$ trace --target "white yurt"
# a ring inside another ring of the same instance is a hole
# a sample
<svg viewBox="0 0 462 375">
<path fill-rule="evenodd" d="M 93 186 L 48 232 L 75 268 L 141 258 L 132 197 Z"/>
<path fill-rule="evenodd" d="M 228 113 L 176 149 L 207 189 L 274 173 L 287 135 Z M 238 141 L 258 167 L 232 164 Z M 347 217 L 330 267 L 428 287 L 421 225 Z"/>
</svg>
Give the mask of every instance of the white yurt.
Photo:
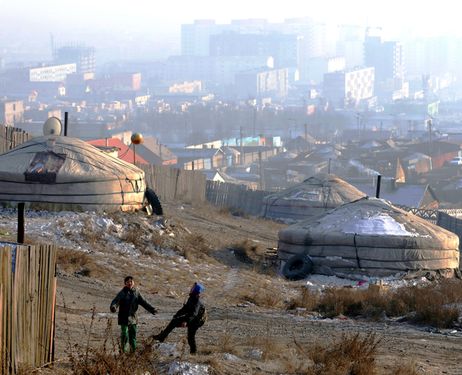
<svg viewBox="0 0 462 375">
<path fill-rule="evenodd" d="M 30 203 L 44 209 L 55 210 L 63 209 L 70 210 L 96 210 L 113 211 L 122 210 L 127 211 L 141 208 L 146 188 L 144 171 L 135 166 L 104 153 L 97 148 L 79 139 L 51 134 L 33 139 L 0 156 L 0 202 L 11 204 L 22 202 Z"/>
<path fill-rule="evenodd" d="M 459 268 L 459 240 L 458 236 L 421 218 L 393 206 L 386 200 L 365 197 L 357 201 L 343 205 L 326 213 L 289 226 L 279 232 L 278 257 L 285 262 L 294 255 L 304 254 L 309 255 L 314 265 L 314 272 L 340 274 L 355 274 L 388 275 L 406 271 L 455 269 Z"/>
<path fill-rule="evenodd" d="M 346 203 L 354 201 L 366 196 L 367 195 L 333 174 L 317 174 L 296 185 L 277 193 L 266 196 L 263 200 L 262 216 L 266 218 L 279 220 L 287 222 L 293 222 L 303 220 L 320 214 Z"/>
</svg>

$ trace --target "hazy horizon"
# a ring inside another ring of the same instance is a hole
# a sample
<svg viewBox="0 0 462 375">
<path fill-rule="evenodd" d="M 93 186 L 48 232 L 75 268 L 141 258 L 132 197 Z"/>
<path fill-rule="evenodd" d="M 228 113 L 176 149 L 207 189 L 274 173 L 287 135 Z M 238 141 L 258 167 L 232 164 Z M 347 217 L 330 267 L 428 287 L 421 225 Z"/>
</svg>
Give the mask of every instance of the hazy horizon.
<svg viewBox="0 0 462 375">
<path fill-rule="evenodd" d="M 212 19 L 219 23 L 228 23 L 232 20 L 255 18 L 266 19 L 271 22 L 283 22 L 285 18 L 302 17 L 310 17 L 317 21 L 326 23 L 331 26 L 346 24 L 355 24 L 361 26 L 382 27 L 384 38 L 397 40 L 419 36 L 462 35 L 462 31 L 457 27 L 459 15 L 448 0 L 442 0 L 436 4 L 428 1 L 421 2 L 417 5 L 395 0 L 390 0 L 386 3 L 372 0 L 354 0 L 347 3 L 339 0 L 326 0 L 310 8 L 310 1 L 300 6 L 300 1 L 286 0 L 282 4 L 274 3 L 252 2 L 237 0 L 231 2 L 204 0 L 198 4 L 180 0 L 172 0 L 161 5 L 144 0 L 134 3 L 118 0 L 114 0 L 109 3 L 86 0 L 82 0 L 78 3 L 54 0 L 6 2 L 2 0 L 2 11 L 0 15 L 0 55 L 4 49 L 13 47 L 17 50 L 31 48 L 31 54 L 39 57 L 51 55 L 51 34 L 56 45 L 72 42 L 79 42 L 89 45 L 94 45 L 100 53 L 106 50 L 119 57 L 136 53 L 135 58 L 165 57 L 179 52 L 181 24 L 192 23 L 197 19 Z"/>
</svg>

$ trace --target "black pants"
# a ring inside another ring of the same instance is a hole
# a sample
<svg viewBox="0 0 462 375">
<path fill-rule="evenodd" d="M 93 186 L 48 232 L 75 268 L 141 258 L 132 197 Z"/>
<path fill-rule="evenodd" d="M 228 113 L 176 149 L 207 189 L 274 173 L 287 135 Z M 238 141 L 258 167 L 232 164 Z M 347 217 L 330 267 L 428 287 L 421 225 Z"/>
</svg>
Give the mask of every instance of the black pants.
<svg viewBox="0 0 462 375">
<path fill-rule="evenodd" d="M 191 322 L 187 327 L 187 333 L 188 343 L 190 347 L 190 353 L 192 354 L 196 353 L 197 349 L 196 344 L 195 337 L 197 330 L 202 326 Z M 173 318 L 167 326 L 158 336 L 163 342 L 166 339 L 173 329 L 180 326 L 185 320 L 183 319 Z"/>
</svg>

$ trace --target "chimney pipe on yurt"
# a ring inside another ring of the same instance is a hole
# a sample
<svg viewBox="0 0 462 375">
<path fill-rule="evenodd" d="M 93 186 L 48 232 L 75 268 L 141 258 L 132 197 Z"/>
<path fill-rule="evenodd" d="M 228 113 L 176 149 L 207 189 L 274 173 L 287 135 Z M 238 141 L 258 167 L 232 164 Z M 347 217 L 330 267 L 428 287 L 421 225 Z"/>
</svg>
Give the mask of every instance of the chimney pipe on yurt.
<svg viewBox="0 0 462 375">
<path fill-rule="evenodd" d="M 380 198 L 380 194 L 381 182 L 381 175 L 378 175 L 377 178 L 376 196 L 376 198 Z"/>
</svg>

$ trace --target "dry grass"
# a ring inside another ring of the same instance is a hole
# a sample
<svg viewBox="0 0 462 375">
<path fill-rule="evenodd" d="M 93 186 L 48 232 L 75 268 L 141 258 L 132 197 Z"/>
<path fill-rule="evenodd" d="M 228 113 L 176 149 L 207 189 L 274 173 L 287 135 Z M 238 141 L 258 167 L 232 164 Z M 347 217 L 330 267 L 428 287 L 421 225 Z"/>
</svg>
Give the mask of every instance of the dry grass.
<svg viewBox="0 0 462 375">
<path fill-rule="evenodd" d="M 180 254 L 182 251 L 182 255 L 191 262 L 195 262 L 199 260 L 211 260 L 210 254 L 211 250 L 211 246 L 207 242 L 205 238 L 200 234 L 191 233 L 186 235 L 183 241 L 183 245 L 180 249 Z"/>
<path fill-rule="evenodd" d="M 137 248 L 142 248 L 146 247 L 146 242 L 143 238 L 144 232 L 140 224 L 135 222 L 131 222 L 126 229 L 121 239 L 126 242 L 131 243 Z"/>
<path fill-rule="evenodd" d="M 235 256 L 240 262 L 248 264 L 253 264 L 257 261 L 261 260 L 261 257 L 258 245 L 246 239 L 237 243 L 233 244 L 227 247 L 232 250 Z"/>
<path fill-rule="evenodd" d="M 420 375 L 421 373 L 417 370 L 417 366 L 415 362 L 416 361 L 409 361 L 409 362 L 402 364 L 397 364 L 393 370 L 393 375 Z"/>
<path fill-rule="evenodd" d="M 305 287 L 301 287 L 297 292 L 297 296 L 293 298 L 287 303 L 286 308 L 289 310 L 293 310 L 297 308 L 304 308 L 309 311 L 313 310 L 318 306 L 320 297 L 319 293 L 312 291 Z"/>
<path fill-rule="evenodd" d="M 92 347 L 90 343 L 93 332 L 93 328 L 96 318 L 96 310 L 94 306 L 92 310 L 92 315 L 89 327 L 85 327 L 85 331 L 86 337 L 79 343 L 72 345 L 68 331 L 67 353 L 70 369 L 69 373 L 76 375 L 96 375 L 109 374 L 114 375 L 137 374 L 144 374 L 148 372 L 153 375 L 158 374 L 157 370 L 159 367 L 159 357 L 150 343 L 146 342 L 141 343 L 140 349 L 131 354 L 120 353 L 120 349 L 118 343 L 112 336 L 112 321 L 108 318 L 104 335 L 104 340 L 100 347 Z M 68 328 L 67 316 L 65 322 Z"/>
<path fill-rule="evenodd" d="M 284 301 L 279 293 L 274 293 L 274 291 L 262 288 L 257 290 L 243 292 L 238 298 L 243 302 L 249 302 L 257 306 L 267 308 L 282 308 L 284 305 Z"/>
<path fill-rule="evenodd" d="M 85 276 L 94 276 L 98 274 L 104 273 L 98 265 L 94 261 L 92 257 L 86 253 L 79 251 L 63 248 L 58 248 L 57 255 L 57 266 L 60 271 L 70 274 L 73 274 Z"/>
<path fill-rule="evenodd" d="M 84 221 L 83 223 L 83 227 L 81 229 L 80 234 L 82 238 L 86 243 L 92 247 L 94 247 L 98 245 L 101 240 L 101 233 L 95 231 L 90 218 L 87 217 Z"/>
<path fill-rule="evenodd" d="M 305 356 L 311 360 L 313 364 L 303 373 L 311 375 L 347 375 L 351 374 L 360 375 L 373 375 L 377 373 L 376 364 L 377 349 L 380 341 L 373 332 L 362 337 L 360 334 L 348 335 L 343 335 L 340 340 L 325 346 L 320 345 L 316 345 L 307 349 L 295 341 L 295 344 L 301 357 Z"/>
<path fill-rule="evenodd" d="M 341 314 L 352 317 L 362 316 L 374 319 L 380 318 L 384 313 L 388 316 L 398 316 L 407 315 L 414 323 L 427 324 L 442 328 L 450 328 L 458 320 L 459 312 L 455 304 L 462 304 L 462 281 L 455 279 L 446 279 L 436 283 L 425 286 L 402 287 L 394 291 L 383 291 L 376 289 L 361 290 L 345 289 L 327 289 L 320 298 L 319 303 L 316 309 L 327 317 L 333 317 Z"/>
</svg>

